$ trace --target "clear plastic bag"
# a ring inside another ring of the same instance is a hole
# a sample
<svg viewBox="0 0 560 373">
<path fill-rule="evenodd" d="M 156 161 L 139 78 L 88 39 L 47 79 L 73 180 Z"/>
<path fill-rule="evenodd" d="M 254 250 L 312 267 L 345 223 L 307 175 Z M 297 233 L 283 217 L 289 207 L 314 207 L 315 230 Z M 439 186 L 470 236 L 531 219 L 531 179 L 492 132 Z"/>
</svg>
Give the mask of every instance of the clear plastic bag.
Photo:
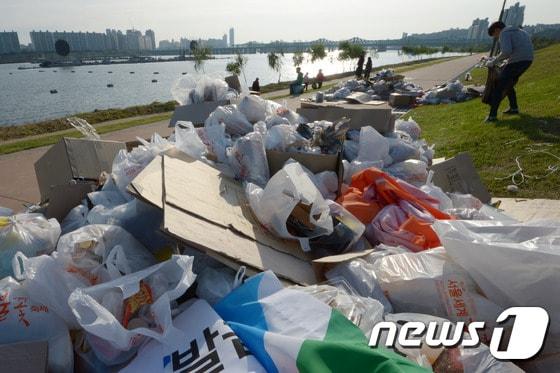
<svg viewBox="0 0 560 373">
<path fill-rule="evenodd" d="M 83 203 L 73 208 L 67 215 L 63 220 L 61 224 L 61 234 L 65 234 L 87 225 L 87 215 L 89 211 L 87 204 Z"/>
<path fill-rule="evenodd" d="M 255 184 L 264 187 L 270 178 L 268 163 L 266 155 L 263 137 L 260 133 L 252 132 L 242 137 L 238 138 L 235 142 L 233 147 L 227 149 L 228 163 L 232 168 L 237 178 L 243 181 L 247 181 Z"/>
<path fill-rule="evenodd" d="M 396 120 L 395 125 L 395 129 L 407 133 L 413 140 L 417 140 L 421 138 L 421 129 L 417 122 L 415 121 L 410 117 L 409 116 L 408 120 L 404 120 L 400 119 Z"/>
<path fill-rule="evenodd" d="M 219 268 L 206 267 L 202 272 L 197 275 L 197 284 L 196 293 L 197 297 L 206 300 L 211 306 L 219 302 L 219 301 L 242 283 L 246 268 L 243 266 L 239 269 L 237 273 L 232 269 L 226 266 Z"/>
<path fill-rule="evenodd" d="M 28 213 L 14 215 L 10 217 L 0 217 L 0 278 L 13 275 L 12 268 L 12 258 L 19 250 L 29 257 L 45 254 L 50 254 L 55 248 L 61 232 L 61 227 L 56 219 L 51 219 L 47 220 L 42 214 Z"/>
<path fill-rule="evenodd" d="M 385 314 L 393 311 L 393 307 L 384 294 L 383 291 L 377 281 L 373 265 L 359 258 L 351 261 L 341 263 L 327 272 L 325 276 L 330 280 L 340 277 L 344 278 L 348 282 L 349 286 L 357 292 L 357 294 L 363 297 L 371 298 L 381 303 L 383 306 Z"/>
<path fill-rule="evenodd" d="M 428 176 L 427 165 L 425 162 L 418 160 L 407 160 L 402 162 L 394 164 L 384 169 L 384 170 L 390 174 L 394 177 L 401 179 L 411 184 L 416 186 L 420 186 L 425 184 Z"/>
<path fill-rule="evenodd" d="M 208 147 L 208 151 L 215 156 L 218 161 L 219 162 L 223 163 L 227 162 L 226 150 L 231 144 L 231 138 L 226 133 L 226 127 L 224 123 L 217 123 L 212 121 L 206 121 L 204 128 L 205 139 Z"/>
<path fill-rule="evenodd" d="M 113 365 L 127 361 L 135 354 L 139 346 L 149 338 L 161 341 L 166 340 L 172 343 L 185 335 L 174 327 L 172 321 L 172 312 L 173 302 L 184 293 L 193 284 L 196 277 L 192 271 L 193 257 L 174 255 L 170 260 L 106 283 L 86 288 L 76 289 L 70 296 L 68 302 L 81 327 L 87 332 L 87 339 L 96 355 L 104 364 Z M 117 312 L 123 308 L 122 314 Z"/>
<path fill-rule="evenodd" d="M 387 140 L 389 141 L 390 147 L 389 155 L 391 156 L 393 162 L 396 163 L 402 162 L 411 159 L 421 159 L 422 153 L 418 147 L 402 139 L 398 138 L 388 138 Z"/>
<path fill-rule="evenodd" d="M 265 146 L 267 150 L 287 151 L 308 146 L 310 142 L 298 133 L 295 126 L 289 125 L 277 125 L 268 129 L 265 140 Z"/>
<path fill-rule="evenodd" d="M 329 235 L 334 231 L 329 206 L 313 183 L 308 174 L 298 162 L 289 162 L 271 178 L 262 192 L 254 185 L 249 183 L 245 190 L 253 211 L 261 223 L 268 229 L 283 238 L 292 239 L 297 239 L 304 251 L 310 251 L 309 239 L 320 236 Z M 293 216 L 295 208 L 299 211 L 300 218 Z"/>
<path fill-rule="evenodd" d="M 87 220 L 89 224 L 106 224 L 119 226 L 129 233 L 144 246 L 154 253 L 169 245 L 169 240 L 160 230 L 163 220 L 163 212 L 159 209 L 149 204 L 143 202 L 137 199 L 131 201 L 120 205 L 107 207 L 102 205 L 97 205 L 88 213 Z"/>
<path fill-rule="evenodd" d="M 294 286 L 293 289 L 311 295 L 317 299 L 342 313 L 346 318 L 359 327 L 368 338 L 375 324 L 383 321 L 384 308 L 382 304 L 377 300 L 353 294 L 343 285 L 337 284 L 335 279 L 334 286 L 325 284 L 308 286 L 304 287 L 300 286 Z"/>
<path fill-rule="evenodd" d="M 366 126 L 361 128 L 360 133 L 360 141 L 358 155 L 358 161 L 382 161 L 386 164 L 390 164 L 391 160 L 389 154 L 389 143 L 387 139 L 380 134 L 372 126 Z"/>
<path fill-rule="evenodd" d="M 198 159 L 202 159 L 206 154 L 207 150 L 205 145 L 200 138 L 197 133 L 192 122 L 178 121 L 175 127 L 175 145 L 177 149 L 183 152 L 193 158 Z"/>
<path fill-rule="evenodd" d="M 249 95 L 244 97 L 241 101 L 238 106 L 239 109 L 251 123 L 255 123 L 259 121 L 264 121 L 266 118 L 267 105 L 267 101 L 258 96 L 254 95 Z"/>
<path fill-rule="evenodd" d="M 225 131 L 231 136 L 242 136 L 253 131 L 253 126 L 239 109 L 236 105 L 226 105 L 224 106 L 220 106 L 211 113 L 205 122 L 205 127 L 209 127 L 211 125 L 218 125 L 221 123 L 225 123 Z"/>
<path fill-rule="evenodd" d="M 333 171 L 324 171 L 313 175 L 312 180 L 321 193 L 322 197 L 326 199 L 332 200 L 336 199 L 336 195 L 338 191 L 338 178 L 337 174 Z"/>
<path fill-rule="evenodd" d="M 453 208 L 453 204 L 452 201 L 446 193 L 440 188 L 433 184 L 432 180 L 434 173 L 431 169 L 428 174 L 428 177 L 425 185 L 421 186 L 420 189 L 427 194 L 439 201 L 439 205 L 435 207 L 442 211 L 445 211 Z"/>
<path fill-rule="evenodd" d="M 11 277 L 5 277 L 0 282 L 0 302 L 7 308 L 2 307 L 0 344 L 4 344 L 31 341 L 48 341 L 48 371 L 53 372 L 69 373 L 73 372 L 73 349 L 68 330 L 64 322 L 45 305 L 35 300 L 27 291 L 25 285 L 20 284 Z M 25 367 L 21 367 L 23 371 Z"/>
<path fill-rule="evenodd" d="M 344 143 L 343 147 L 343 151 L 344 157 L 346 160 L 350 162 L 354 160 L 358 157 L 359 145 L 359 141 L 347 140 Z"/>
<path fill-rule="evenodd" d="M 355 160 L 349 163 L 343 160 L 344 174 L 344 183 L 349 184 L 351 183 L 352 176 L 356 174 L 365 169 L 373 167 L 381 169 L 383 165 L 383 161 L 361 161 Z"/>
</svg>

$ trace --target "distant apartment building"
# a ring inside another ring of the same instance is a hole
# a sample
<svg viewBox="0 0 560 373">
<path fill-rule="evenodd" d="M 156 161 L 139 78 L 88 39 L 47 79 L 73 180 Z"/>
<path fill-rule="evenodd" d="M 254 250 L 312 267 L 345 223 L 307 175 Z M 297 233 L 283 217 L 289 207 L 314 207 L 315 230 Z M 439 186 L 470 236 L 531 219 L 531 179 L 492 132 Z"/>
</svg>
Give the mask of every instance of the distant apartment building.
<svg viewBox="0 0 560 373">
<path fill-rule="evenodd" d="M 126 30 L 127 49 L 133 51 L 139 51 L 141 48 L 142 37 L 142 33 L 140 31 L 132 29 L 133 30 Z"/>
<path fill-rule="evenodd" d="M 518 2 L 512 6 L 504 11 L 504 17 L 503 19 L 505 24 L 509 26 L 514 26 L 518 27 L 523 25 L 524 20 L 524 16 L 525 6 L 520 6 L 520 2 Z"/>
<path fill-rule="evenodd" d="M 488 18 L 482 19 L 477 18 L 473 21 L 471 26 L 469 27 L 467 35 L 467 39 L 470 40 L 479 41 L 488 38 L 487 31 L 489 27 L 489 22 Z"/>
<path fill-rule="evenodd" d="M 179 41 L 175 41 L 173 38 L 171 41 L 167 40 L 161 40 L 158 45 L 160 50 L 177 50 L 181 49 L 181 42 Z M 183 40 L 187 40 L 185 39 L 180 39 Z"/>
<path fill-rule="evenodd" d="M 234 47 L 235 45 L 235 40 L 234 29 L 233 27 L 229 29 L 229 45 L 230 47 Z"/>
<path fill-rule="evenodd" d="M 30 36 L 31 42 L 35 51 L 40 52 L 54 52 L 55 49 L 54 46 L 55 41 L 52 33 L 48 31 L 31 31 Z"/>
<path fill-rule="evenodd" d="M 20 46 L 18 37 L 17 32 L 9 32 L 3 31 L 5 32 L 0 32 L 0 54 L 7 54 L 20 52 Z"/>
<path fill-rule="evenodd" d="M 146 49 L 153 50 L 157 49 L 156 48 L 156 43 L 155 34 L 153 30 L 149 29 L 147 31 L 146 29 L 145 36 L 146 41 L 145 43 L 147 47 Z"/>
</svg>

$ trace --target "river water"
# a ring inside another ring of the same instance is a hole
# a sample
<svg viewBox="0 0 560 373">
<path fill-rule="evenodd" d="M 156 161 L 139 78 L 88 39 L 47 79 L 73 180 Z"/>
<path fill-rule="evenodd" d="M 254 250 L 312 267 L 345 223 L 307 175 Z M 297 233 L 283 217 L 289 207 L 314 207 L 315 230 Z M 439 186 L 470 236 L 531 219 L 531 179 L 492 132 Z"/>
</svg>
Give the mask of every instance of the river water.
<svg viewBox="0 0 560 373">
<path fill-rule="evenodd" d="M 150 103 L 154 101 L 172 101 L 171 88 L 183 73 L 195 74 L 194 64 L 190 61 L 135 64 L 106 65 L 18 70 L 18 66 L 34 66 L 30 64 L 0 64 L 0 126 L 14 125 L 61 117 L 97 109 L 119 108 Z M 268 67 L 266 54 L 247 55 L 248 63 L 244 73 L 249 86 L 257 76 L 262 85 L 278 81 L 278 74 Z M 343 62 L 336 59 L 337 52 L 330 52 L 324 60 L 313 62 L 306 60 L 302 66 L 303 73 L 308 72 L 311 77 L 315 76 L 319 69 L 323 69 L 324 75 L 328 75 L 352 70 L 354 62 Z M 376 52 L 373 59 L 374 66 L 379 66 L 426 58 L 441 57 L 441 54 L 426 56 L 408 56 L 397 51 Z M 213 60 L 205 61 L 203 67 L 205 72 L 212 75 L 225 75 L 225 65 L 232 60 L 233 56 L 218 56 Z M 280 79 L 287 80 L 296 78 L 292 60 L 293 54 L 286 54 L 283 58 L 283 66 Z M 51 94 L 49 90 L 57 90 L 58 94 Z M 448 53 L 444 56 L 452 56 L 457 54 Z M 113 84 L 113 88 L 108 88 L 107 84 Z"/>
</svg>

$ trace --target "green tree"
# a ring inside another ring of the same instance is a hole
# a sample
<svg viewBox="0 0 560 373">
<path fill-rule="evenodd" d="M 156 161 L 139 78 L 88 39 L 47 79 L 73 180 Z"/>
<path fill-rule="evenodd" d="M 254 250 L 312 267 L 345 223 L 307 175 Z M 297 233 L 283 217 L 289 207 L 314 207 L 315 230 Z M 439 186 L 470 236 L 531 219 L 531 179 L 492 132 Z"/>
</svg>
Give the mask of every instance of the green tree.
<svg viewBox="0 0 560 373">
<path fill-rule="evenodd" d="M 237 53 L 235 57 L 233 62 L 228 63 L 226 66 L 226 71 L 227 71 L 238 76 L 243 75 L 244 80 L 247 85 L 247 81 L 245 75 L 245 68 L 247 64 L 248 60 L 249 59 L 240 53 Z"/>
<path fill-rule="evenodd" d="M 282 58 L 280 58 L 284 55 L 281 53 L 270 52 L 267 56 L 268 60 L 268 64 L 270 68 L 279 74 L 278 83 L 280 83 L 281 78 L 281 74 L 283 63 Z"/>
<path fill-rule="evenodd" d="M 204 73 L 204 61 L 210 58 L 211 54 L 211 49 L 207 47 L 197 45 L 192 51 L 193 56 L 194 60 L 194 65 L 196 72 L 200 72 L 201 69 Z"/>
<path fill-rule="evenodd" d="M 356 59 L 366 52 L 365 51 L 362 45 L 358 44 L 351 43 L 348 41 L 344 41 L 339 44 L 339 54 L 338 59 L 343 61 L 347 60 Z"/>
<path fill-rule="evenodd" d="M 325 58 L 327 54 L 326 51 L 325 45 L 321 43 L 319 43 L 311 45 L 309 52 L 311 56 L 311 62 L 315 62 L 317 60 L 321 60 Z"/>
<path fill-rule="evenodd" d="M 303 52 L 299 51 L 297 52 L 295 52 L 293 56 L 293 63 L 295 67 L 298 67 L 302 65 L 304 60 L 304 56 Z"/>
<path fill-rule="evenodd" d="M 231 62 L 226 65 L 226 71 L 232 74 L 240 76 L 239 75 L 241 74 L 241 70 L 239 65 L 238 63 L 234 61 L 235 62 Z"/>
</svg>

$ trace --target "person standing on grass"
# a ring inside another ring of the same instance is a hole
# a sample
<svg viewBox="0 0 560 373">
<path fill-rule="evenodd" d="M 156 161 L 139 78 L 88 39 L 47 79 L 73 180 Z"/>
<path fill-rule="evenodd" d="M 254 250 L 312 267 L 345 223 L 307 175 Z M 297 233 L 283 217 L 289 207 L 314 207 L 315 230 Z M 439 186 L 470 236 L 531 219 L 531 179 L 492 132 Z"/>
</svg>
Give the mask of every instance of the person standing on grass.
<svg viewBox="0 0 560 373">
<path fill-rule="evenodd" d="M 358 60 L 358 64 L 356 69 L 355 74 L 358 79 L 361 79 L 362 77 L 363 71 L 363 67 L 365 60 L 365 52 L 361 54 Z"/>
<path fill-rule="evenodd" d="M 321 88 L 323 83 L 325 79 L 325 77 L 322 71 L 322 69 L 319 69 L 318 73 L 316 77 L 317 87 L 319 89 Z"/>
<path fill-rule="evenodd" d="M 372 61 L 371 57 L 368 57 L 364 72 L 364 80 L 369 81 L 370 75 L 372 71 Z"/>
<path fill-rule="evenodd" d="M 504 114 L 511 115 L 519 114 L 519 111 L 516 94 L 514 87 L 523 73 L 530 67 L 534 58 L 533 51 L 533 47 L 530 36 L 523 30 L 519 27 L 506 26 L 503 22 L 499 21 L 493 23 L 488 30 L 488 34 L 495 39 L 498 39 L 501 52 L 494 61 L 489 62 L 487 66 L 491 67 L 496 65 L 503 61 L 507 61 L 497 79 L 495 88 L 491 96 L 491 110 L 485 122 L 495 122 L 497 119 L 498 109 L 503 98 L 507 95 L 509 102 L 509 109 L 504 112 Z"/>
</svg>

